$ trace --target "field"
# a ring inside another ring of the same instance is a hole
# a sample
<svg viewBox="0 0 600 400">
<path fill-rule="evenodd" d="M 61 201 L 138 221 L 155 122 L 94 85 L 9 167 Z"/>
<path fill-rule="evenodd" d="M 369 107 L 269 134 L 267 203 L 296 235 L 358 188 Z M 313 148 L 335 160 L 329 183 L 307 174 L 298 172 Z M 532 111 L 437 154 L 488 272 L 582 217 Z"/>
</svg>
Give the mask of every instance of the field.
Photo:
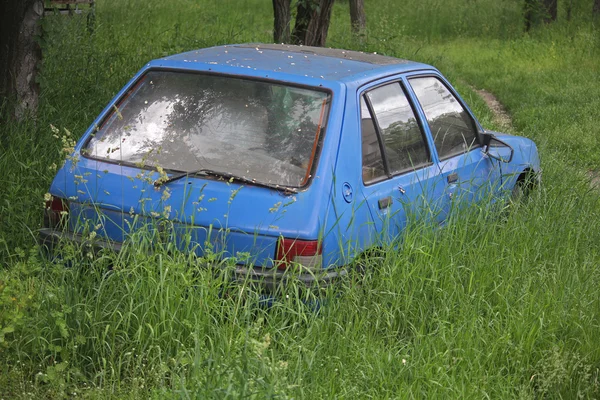
<svg viewBox="0 0 600 400">
<path fill-rule="evenodd" d="M 91 398 L 267 398 L 600 398 L 600 190 L 591 183 L 600 173 L 600 21 L 591 20 L 592 1 L 575 0 L 572 21 L 566 21 L 561 7 L 558 21 L 524 34 L 520 1 L 407 0 L 400 6 L 396 0 L 367 0 L 368 33 L 359 41 L 350 34 L 347 2 L 336 2 L 327 45 L 375 52 L 434 64 L 453 82 L 486 127 L 500 129 L 474 88 L 490 90 L 506 106 L 513 119 L 512 133 L 535 139 L 542 157 L 543 185 L 527 200 L 496 215 L 486 209 L 468 210 L 439 231 L 420 225 L 410 226 L 400 247 L 367 259 L 367 275 L 322 296 L 317 304 L 312 296 L 293 287 L 269 308 L 258 307 L 258 294 L 243 286 L 234 286 L 199 266 L 190 256 L 164 251 L 138 251 L 94 257 L 66 248 L 61 262 L 49 263 L 36 246 L 36 231 L 41 225 L 44 196 L 70 142 L 78 138 L 110 99 L 145 62 L 156 57 L 216 44 L 272 41 L 272 2 L 257 0 L 124 0 L 117 2 L 98 0 L 94 30 L 89 29 L 85 16 L 45 18 L 44 24 L 41 103 L 38 118 L 0 126 L 0 398 L 86 397 Z"/>
</svg>

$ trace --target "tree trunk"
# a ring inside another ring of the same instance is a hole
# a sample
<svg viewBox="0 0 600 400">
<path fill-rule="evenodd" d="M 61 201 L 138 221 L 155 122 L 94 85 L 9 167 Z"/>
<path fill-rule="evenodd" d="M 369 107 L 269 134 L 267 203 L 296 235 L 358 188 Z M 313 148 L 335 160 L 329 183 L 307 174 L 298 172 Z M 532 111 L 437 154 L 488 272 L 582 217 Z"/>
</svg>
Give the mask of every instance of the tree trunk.
<svg viewBox="0 0 600 400">
<path fill-rule="evenodd" d="M 594 18 L 600 18 L 600 0 L 595 0 L 593 5 L 592 14 Z"/>
<path fill-rule="evenodd" d="M 292 42 L 296 44 L 305 44 L 305 40 L 306 34 L 311 17 L 311 10 L 312 4 L 315 0 L 298 0 L 297 5 L 297 10 L 295 24 L 291 36 Z"/>
<path fill-rule="evenodd" d="M 557 20 L 557 0 L 543 0 L 543 21 L 546 23 L 550 23 Z"/>
<path fill-rule="evenodd" d="M 525 0 L 524 7 L 525 29 L 528 32 L 533 26 L 543 22 L 547 24 L 556 21 L 558 8 L 557 5 L 557 0 Z"/>
<path fill-rule="evenodd" d="M 296 20 L 292 35 L 292 41 L 296 44 L 311 46 L 321 46 L 325 46 L 334 1 L 335 0 L 298 0 Z"/>
<path fill-rule="evenodd" d="M 35 39 L 40 35 L 41 31 L 39 21 L 43 14 L 43 0 L 3 0 L 0 5 L 0 102 L 7 98 L 10 103 L 15 102 L 14 115 L 19 118 L 29 111 L 33 113 L 37 110 L 39 87 L 36 82 L 36 76 L 41 56 L 41 49 Z"/>
<path fill-rule="evenodd" d="M 568 2 L 566 8 L 566 19 L 567 21 L 571 21 L 572 14 L 572 10 L 573 0 L 568 0 Z"/>
<path fill-rule="evenodd" d="M 273 0 L 274 18 L 274 28 L 273 37 L 275 43 L 290 43 L 290 25 L 291 19 L 290 6 L 291 0 Z"/>
<path fill-rule="evenodd" d="M 364 0 L 350 0 L 350 15 L 352 32 L 355 34 L 360 34 L 364 32 L 366 28 L 366 19 L 364 9 Z"/>
<path fill-rule="evenodd" d="M 525 32 L 529 32 L 535 21 L 535 11 L 537 7 L 537 0 L 525 0 L 524 6 Z"/>
</svg>

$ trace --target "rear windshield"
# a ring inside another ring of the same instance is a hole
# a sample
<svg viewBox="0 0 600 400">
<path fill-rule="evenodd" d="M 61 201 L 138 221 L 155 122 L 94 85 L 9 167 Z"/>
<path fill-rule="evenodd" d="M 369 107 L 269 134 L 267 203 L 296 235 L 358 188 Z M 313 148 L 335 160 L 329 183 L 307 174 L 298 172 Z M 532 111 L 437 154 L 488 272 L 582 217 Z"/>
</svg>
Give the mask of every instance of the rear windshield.
<svg viewBox="0 0 600 400">
<path fill-rule="evenodd" d="M 184 172 L 208 169 L 256 180 L 263 183 L 300 187 L 308 182 L 328 110 L 329 96 L 326 92 L 271 83 L 223 76 L 167 71 L 151 71 L 145 74 L 108 117 L 86 147 L 84 154 L 96 158 L 153 167 L 160 166 L 165 169 Z"/>
</svg>

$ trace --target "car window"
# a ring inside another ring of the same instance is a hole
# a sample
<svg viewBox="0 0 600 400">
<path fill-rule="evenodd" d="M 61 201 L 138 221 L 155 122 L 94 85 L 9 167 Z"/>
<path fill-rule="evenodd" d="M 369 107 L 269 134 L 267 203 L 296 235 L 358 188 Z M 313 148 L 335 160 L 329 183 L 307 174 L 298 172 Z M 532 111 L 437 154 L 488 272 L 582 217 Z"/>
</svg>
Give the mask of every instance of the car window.
<svg viewBox="0 0 600 400">
<path fill-rule="evenodd" d="M 379 180 L 386 175 L 375 125 L 367 106 L 364 97 L 361 97 L 361 121 L 362 145 L 363 181 L 366 183 L 370 183 Z"/>
<path fill-rule="evenodd" d="M 379 87 L 370 91 L 366 95 L 371 104 L 384 146 L 386 159 L 390 173 L 393 174 L 423 165 L 430 161 L 429 154 L 424 137 L 411 106 L 399 82 Z"/>
<path fill-rule="evenodd" d="M 95 158 L 144 166 L 160 166 L 166 169 L 187 172 L 202 169 L 210 169 L 251 179 L 264 183 L 296 187 L 303 186 L 308 181 L 311 165 L 319 148 L 321 132 L 327 116 L 329 96 L 326 92 L 234 77 L 169 71 L 150 71 L 141 79 L 112 112 L 85 148 L 85 154 Z"/>
<path fill-rule="evenodd" d="M 418 77 L 409 80 L 412 87 L 422 107 L 427 119 L 439 157 L 443 158 L 467 151 L 477 144 L 477 135 L 475 125 L 471 117 L 455 97 L 440 80 L 434 77 Z"/>
</svg>

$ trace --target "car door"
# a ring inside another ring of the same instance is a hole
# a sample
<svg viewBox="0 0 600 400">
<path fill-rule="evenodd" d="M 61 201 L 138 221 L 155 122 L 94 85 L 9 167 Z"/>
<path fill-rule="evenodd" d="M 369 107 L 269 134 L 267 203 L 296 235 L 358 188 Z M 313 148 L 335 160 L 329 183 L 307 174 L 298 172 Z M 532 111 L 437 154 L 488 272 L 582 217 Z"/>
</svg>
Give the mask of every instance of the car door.
<svg viewBox="0 0 600 400">
<path fill-rule="evenodd" d="M 433 161 L 424 131 L 416 115 L 402 82 L 398 80 L 369 88 L 360 94 L 361 114 L 362 165 L 362 190 L 371 213 L 373 225 L 371 243 L 375 243 L 379 240 L 387 243 L 400 235 L 410 218 L 427 219 L 437 219 L 437 199 L 443 195 L 444 187 L 440 185 L 441 175 L 439 168 Z"/>
<path fill-rule="evenodd" d="M 430 133 L 439 162 L 440 171 L 445 187 L 442 210 L 438 217 L 441 222 L 447 218 L 452 208 L 459 207 L 464 207 L 474 202 L 491 201 L 500 188 L 501 182 L 501 176 L 498 162 L 483 153 L 478 133 L 479 129 L 477 122 L 455 92 L 439 75 L 417 75 L 409 77 L 408 82 L 421 108 L 426 124 L 426 128 Z"/>
</svg>

